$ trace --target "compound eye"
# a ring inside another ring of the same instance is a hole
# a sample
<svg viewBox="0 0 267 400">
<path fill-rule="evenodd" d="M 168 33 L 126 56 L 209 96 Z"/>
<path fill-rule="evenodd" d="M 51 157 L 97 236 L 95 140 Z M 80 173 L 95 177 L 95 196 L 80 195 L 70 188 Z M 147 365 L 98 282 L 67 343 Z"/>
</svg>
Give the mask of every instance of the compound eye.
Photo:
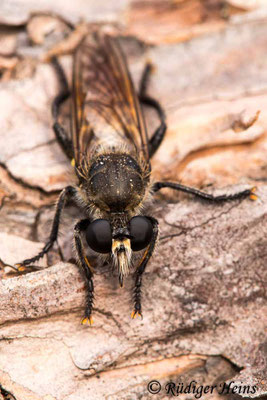
<svg viewBox="0 0 267 400">
<path fill-rule="evenodd" d="M 136 216 L 131 219 L 129 224 L 130 228 L 131 242 L 131 247 L 133 251 L 139 251 L 143 249 L 148 246 L 148 245 L 151 241 L 153 232 L 153 227 L 151 221 L 146 217 L 140 216 Z"/>
<path fill-rule="evenodd" d="M 91 223 L 88 227 L 86 231 L 86 240 L 90 248 L 99 253 L 108 253 L 111 251 L 112 241 L 111 227 L 109 221 L 104 219 L 98 219 Z"/>
</svg>

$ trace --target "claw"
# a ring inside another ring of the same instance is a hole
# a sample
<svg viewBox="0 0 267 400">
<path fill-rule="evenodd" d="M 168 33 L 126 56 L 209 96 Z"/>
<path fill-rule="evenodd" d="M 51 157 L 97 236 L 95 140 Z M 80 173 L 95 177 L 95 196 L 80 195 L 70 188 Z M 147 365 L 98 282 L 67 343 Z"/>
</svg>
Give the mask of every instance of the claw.
<svg viewBox="0 0 267 400">
<path fill-rule="evenodd" d="M 250 193 L 249 198 L 254 201 L 255 201 L 259 198 L 258 197 L 255 193 L 257 189 L 257 187 L 253 187 L 250 191 Z"/>
<path fill-rule="evenodd" d="M 154 73 L 156 69 L 154 64 L 153 64 L 152 60 L 148 58 L 146 62 L 146 64 L 150 69 L 150 73 Z"/>
<path fill-rule="evenodd" d="M 94 323 L 92 318 L 91 316 L 89 317 L 85 317 L 81 320 L 81 324 L 83 325 L 87 325 L 87 324 L 91 326 Z"/>
<path fill-rule="evenodd" d="M 24 272 L 26 269 L 26 267 L 21 264 L 15 264 L 15 266 L 19 272 Z"/>
<path fill-rule="evenodd" d="M 131 314 L 131 318 L 134 319 L 138 316 L 142 319 L 143 319 L 143 317 L 141 311 L 133 310 Z"/>
</svg>

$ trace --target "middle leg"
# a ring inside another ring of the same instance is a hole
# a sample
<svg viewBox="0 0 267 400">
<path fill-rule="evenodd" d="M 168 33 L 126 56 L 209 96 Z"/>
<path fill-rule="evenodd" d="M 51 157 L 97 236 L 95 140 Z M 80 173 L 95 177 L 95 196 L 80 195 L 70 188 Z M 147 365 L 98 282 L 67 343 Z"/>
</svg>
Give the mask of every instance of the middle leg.
<svg viewBox="0 0 267 400">
<path fill-rule="evenodd" d="M 60 194 L 57 202 L 56 209 L 49 238 L 42 250 L 35 256 L 31 258 L 27 259 L 20 263 L 16 264 L 18 271 L 22 272 L 26 270 L 26 268 L 37 261 L 45 255 L 50 250 L 57 239 L 61 215 L 67 201 L 74 198 L 77 193 L 76 187 L 68 186 L 62 190 Z"/>
<path fill-rule="evenodd" d="M 256 200 L 257 196 L 255 194 L 256 188 L 247 189 L 233 194 L 226 194 L 215 196 L 211 194 L 177 183 L 173 182 L 156 182 L 153 186 L 153 191 L 156 192 L 164 188 L 169 188 L 187 193 L 192 194 L 198 198 L 208 201 L 216 203 L 224 202 L 226 201 L 245 198 L 249 196 L 252 200 Z"/>
</svg>

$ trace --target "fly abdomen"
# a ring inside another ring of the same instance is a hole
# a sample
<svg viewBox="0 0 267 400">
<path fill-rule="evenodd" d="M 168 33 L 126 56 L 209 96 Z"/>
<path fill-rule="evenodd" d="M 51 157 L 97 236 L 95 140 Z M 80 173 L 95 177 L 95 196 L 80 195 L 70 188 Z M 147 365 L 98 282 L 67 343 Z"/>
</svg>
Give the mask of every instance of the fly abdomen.
<svg viewBox="0 0 267 400">
<path fill-rule="evenodd" d="M 101 204 L 105 203 L 112 212 L 117 211 L 121 211 L 135 207 L 140 203 L 144 195 L 145 187 L 144 181 L 142 175 L 142 171 L 136 160 L 128 154 L 109 153 L 100 155 L 97 158 L 93 163 L 89 171 L 89 195 L 95 204 Z"/>
</svg>

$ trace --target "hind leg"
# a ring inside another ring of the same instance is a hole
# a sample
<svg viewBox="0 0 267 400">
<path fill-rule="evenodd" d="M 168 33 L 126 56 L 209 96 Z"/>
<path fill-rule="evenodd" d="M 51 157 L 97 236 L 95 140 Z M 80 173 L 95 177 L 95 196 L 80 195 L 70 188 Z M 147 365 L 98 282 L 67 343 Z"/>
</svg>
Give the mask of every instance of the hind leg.
<svg viewBox="0 0 267 400">
<path fill-rule="evenodd" d="M 162 107 L 159 102 L 155 99 L 147 95 L 146 93 L 150 75 L 152 70 L 152 64 L 147 64 L 145 68 L 141 79 L 139 93 L 139 99 L 142 104 L 149 106 L 155 109 L 157 113 L 160 120 L 160 124 L 158 128 L 157 128 L 149 141 L 149 154 L 150 158 L 152 157 L 160 145 L 164 137 L 167 128 L 166 121 L 166 116 L 164 111 Z"/>
</svg>

